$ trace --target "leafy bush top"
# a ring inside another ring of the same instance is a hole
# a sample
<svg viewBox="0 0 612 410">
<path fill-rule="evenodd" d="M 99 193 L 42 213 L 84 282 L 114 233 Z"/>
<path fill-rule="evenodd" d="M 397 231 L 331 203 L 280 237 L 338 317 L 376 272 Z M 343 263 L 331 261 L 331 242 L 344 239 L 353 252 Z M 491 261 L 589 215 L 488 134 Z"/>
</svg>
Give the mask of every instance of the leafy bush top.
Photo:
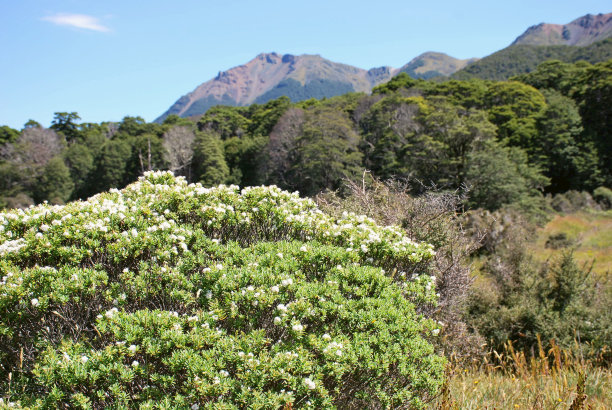
<svg viewBox="0 0 612 410">
<path fill-rule="evenodd" d="M 436 323 L 417 314 L 415 306 L 437 302 L 432 277 L 418 274 L 434 253 L 430 245 L 412 242 L 398 227 L 379 227 L 369 218 L 347 213 L 337 220 L 319 210 L 312 201 L 274 187 L 239 188 L 231 185 L 207 189 L 166 172 L 151 172 L 121 191 L 115 190 L 63 206 L 44 205 L 0 214 L 0 397 L 33 407 L 54 408 L 65 402 L 78 407 L 128 406 L 198 408 L 277 408 L 290 404 L 294 407 L 341 407 L 422 406 L 441 383 L 443 359 L 435 355 L 428 339 L 439 331 Z"/>
</svg>

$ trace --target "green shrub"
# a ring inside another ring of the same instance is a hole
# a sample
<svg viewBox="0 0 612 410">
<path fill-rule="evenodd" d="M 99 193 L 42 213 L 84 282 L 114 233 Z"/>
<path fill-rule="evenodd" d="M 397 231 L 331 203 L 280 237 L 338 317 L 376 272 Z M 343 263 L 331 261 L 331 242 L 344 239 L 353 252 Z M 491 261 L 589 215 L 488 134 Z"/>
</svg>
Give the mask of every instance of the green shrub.
<svg viewBox="0 0 612 410">
<path fill-rule="evenodd" d="M 547 239 L 545 244 L 545 248 L 558 249 L 562 248 L 566 248 L 572 246 L 574 242 L 569 238 L 565 232 L 561 232 L 549 235 Z"/>
<path fill-rule="evenodd" d="M 604 209 L 608 209 L 612 208 L 612 190 L 604 186 L 596 188 L 593 193 L 593 197 Z"/>
<path fill-rule="evenodd" d="M 121 191 L 115 190 L 63 206 L 44 205 L 0 214 L 0 398 L 34 408 L 84 407 L 261 408 L 301 407 L 308 408 L 341 408 L 421 407 L 435 394 L 442 381 L 443 358 L 435 354 L 431 343 L 440 325 L 418 313 L 414 307 L 437 303 L 436 288 L 431 277 L 421 272 L 434 253 L 431 246 L 413 242 L 397 227 L 379 227 L 369 218 L 347 213 L 336 220 L 317 209 L 313 202 L 274 187 L 244 188 L 222 186 L 208 189 L 165 172 L 152 172 Z"/>
<path fill-rule="evenodd" d="M 561 193 L 554 196 L 551 201 L 551 206 L 556 212 L 570 213 L 579 211 L 585 209 L 594 209 L 598 208 L 597 204 L 588 192 L 571 190 L 564 193 Z"/>
</svg>

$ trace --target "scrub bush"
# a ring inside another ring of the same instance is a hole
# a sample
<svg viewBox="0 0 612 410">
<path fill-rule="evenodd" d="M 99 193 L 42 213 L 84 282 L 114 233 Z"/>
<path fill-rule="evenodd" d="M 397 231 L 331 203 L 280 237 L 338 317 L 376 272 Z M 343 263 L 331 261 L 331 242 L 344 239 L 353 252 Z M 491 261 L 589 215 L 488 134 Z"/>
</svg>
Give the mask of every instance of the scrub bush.
<svg viewBox="0 0 612 410">
<path fill-rule="evenodd" d="M 439 332 L 439 324 L 419 313 L 417 307 L 437 304 L 436 287 L 424 268 L 435 253 L 430 245 L 413 242 L 397 227 L 380 227 L 367 217 L 346 213 L 337 219 L 325 214 L 310 200 L 274 187 L 244 188 L 226 185 L 208 189 L 166 172 L 150 172 L 131 185 L 63 206 L 44 205 L 0 213 L 0 397 L 6 402 L 34 408 L 76 407 L 81 408 L 124 407 L 163 408 L 337 408 L 421 407 L 434 396 L 442 381 L 444 359 L 436 354 L 430 342 Z"/>
</svg>

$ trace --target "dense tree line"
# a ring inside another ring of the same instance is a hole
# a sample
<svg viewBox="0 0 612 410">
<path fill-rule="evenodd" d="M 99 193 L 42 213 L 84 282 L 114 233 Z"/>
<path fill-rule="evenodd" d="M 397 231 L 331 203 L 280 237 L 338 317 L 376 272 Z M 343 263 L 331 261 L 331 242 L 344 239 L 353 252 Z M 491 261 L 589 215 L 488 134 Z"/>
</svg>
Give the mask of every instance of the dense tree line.
<svg viewBox="0 0 612 410">
<path fill-rule="evenodd" d="M 526 209 L 536 207 L 543 193 L 557 193 L 572 190 L 593 190 L 600 186 L 612 186 L 612 148 L 609 136 L 612 100 L 612 60 L 599 64 L 546 62 L 530 73 L 499 82 L 482 80 L 433 82 L 413 79 L 404 73 L 376 88 L 371 95 L 352 93 L 333 98 L 293 103 L 286 97 L 247 107 L 215 106 L 197 120 L 169 116 L 161 124 L 147 123 L 140 117 L 125 117 L 121 122 L 81 123 L 77 113 L 57 112 L 49 129 L 31 120 L 19 131 L 6 126 L 0 128 L 0 205 L 11 207 L 21 207 L 44 201 L 59 203 L 86 197 L 113 187 L 123 187 L 149 169 L 170 169 L 192 181 L 208 184 L 231 183 L 243 186 L 273 184 L 309 195 L 342 188 L 342 179 L 358 177 L 366 169 L 380 179 L 394 178 L 413 181 L 412 188 L 416 193 L 431 185 L 450 190 L 467 187 L 470 191 L 466 205 L 494 210 L 512 203 Z"/>
</svg>

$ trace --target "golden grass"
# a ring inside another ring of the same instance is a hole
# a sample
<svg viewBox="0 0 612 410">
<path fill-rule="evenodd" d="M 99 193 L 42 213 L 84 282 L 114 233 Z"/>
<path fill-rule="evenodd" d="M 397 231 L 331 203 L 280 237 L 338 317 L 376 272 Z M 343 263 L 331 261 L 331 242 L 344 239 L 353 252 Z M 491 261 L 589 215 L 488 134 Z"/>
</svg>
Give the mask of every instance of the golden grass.
<svg viewBox="0 0 612 410">
<path fill-rule="evenodd" d="M 574 356 L 570 352 L 561 350 L 553 342 L 548 352 L 544 350 L 541 343 L 535 357 L 514 350 L 511 343 L 507 344 L 504 353 L 493 352 L 481 362 L 465 367 L 451 361 L 447 370 L 447 379 L 438 399 L 429 406 L 433 409 L 612 409 L 612 369 L 600 366 L 596 362 L 583 360 Z"/>
<path fill-rule="evenodd" d="M 604 275 L 612 271 L 612 212 L 592 212 L 582 211 L 573 214 L 563 215 L 557 215 L 543 228 L 538 231 L 537 240 L 532 249 L 534 257 L 539 261 L 544 261 L 548 259 L 558 257 L 564 249 L 556 249 L 546 248 L 546 241 L 553 234 L 565 233 L 572 244 L 575 259 L 579 265 L 589 264 L 594 260 L 593 273 L 600 275 Z"/>
</svg>

